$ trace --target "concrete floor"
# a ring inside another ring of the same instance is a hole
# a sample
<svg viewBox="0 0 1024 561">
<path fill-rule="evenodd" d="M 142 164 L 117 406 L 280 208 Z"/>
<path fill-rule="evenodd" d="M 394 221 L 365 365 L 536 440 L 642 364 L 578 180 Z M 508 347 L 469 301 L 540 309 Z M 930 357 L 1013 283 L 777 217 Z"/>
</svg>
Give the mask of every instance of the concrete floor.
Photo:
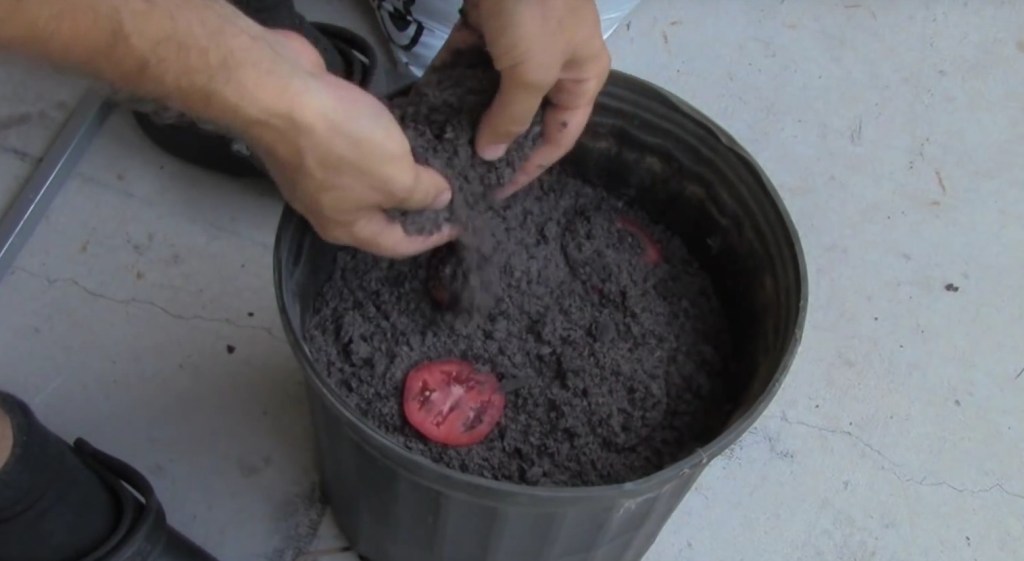
<svg viewBox="0 0 1024 561">
<path fill-rule="evenodd" d="M 1024 171 L 1024 3 L 989 0 L 956 2 L 792 0 L 784 2 L 648 0 L 610 40 L 616 66 L 679 93 L 733 133 L 773 177 L 803 237 L 811 283 L 811 303 L 803 346 L 782 392 L 754 429 L 706 471 L 647 557 L 651 560 L 997 560 L 1017 558 L 1024 547 Z M 154 480 L 174 523 L 224 560 L 290 561 L 308 550 L 334 550 L 343 543 L 317 503 L 310 434 L 299 369 L 283 340 L 273 298 L 270 253 L 280 203 L 267 185 L 226 180 L 177 163 L 148 145 L 123 113 L 115 115 L 102 132 L 0 289 L 0 385 L 27 398 L 47 422 L 64 436 L 83 435 L 136 464 Z M 10 200 L 83 90 L 84 83 L 6 56 L 0 59 L 0 207 Z M 342 0 L 304 2 L 316 16 L 344 21 Z"/>
</svg>

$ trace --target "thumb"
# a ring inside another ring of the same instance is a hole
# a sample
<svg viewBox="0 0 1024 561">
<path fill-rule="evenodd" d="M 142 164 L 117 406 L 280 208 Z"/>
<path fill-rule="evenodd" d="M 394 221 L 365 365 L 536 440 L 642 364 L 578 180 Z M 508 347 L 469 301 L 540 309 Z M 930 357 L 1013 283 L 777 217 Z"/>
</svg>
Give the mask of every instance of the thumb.
<svg viewBox="0 0 1024 561">
<path fill-rule="evenodd" d="M 406 210 L 442 209 L 450 203 L 452 196 L 450 185 L 444 177 L 432 168 L 416 164 L 414 182 L 398 196 L 396 200 L 390 202 L 385 207 Z"/>
<path fill-rule="evenodd" d="M 492 104 L 482 118 L 478 131 L 475 144 L 478 155 L 485 160 L 493 161 L 503 157 L 510 144 L 528 129 L 539 110 L 545 96 L 557 80 L 557 72 L 549 72 L 534 68 L 528 69 L 523 65 L 519 65 L 502 70 L 499 90 Z"/>
</svg>

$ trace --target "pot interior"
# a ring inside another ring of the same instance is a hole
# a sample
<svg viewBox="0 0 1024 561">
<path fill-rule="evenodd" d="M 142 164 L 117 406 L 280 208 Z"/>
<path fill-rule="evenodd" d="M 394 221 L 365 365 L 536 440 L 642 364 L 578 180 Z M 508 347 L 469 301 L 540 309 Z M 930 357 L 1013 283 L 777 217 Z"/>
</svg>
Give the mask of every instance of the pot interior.
<svg viewBox="0 0 1024 561">
<path fill-rule="evenodd" d="M 625 74 L 613 73 L 584 136 L 565 162 L 580 177 L 606 189 L 646 211 L 651 219 L 679 235 L 710 277 L 727 314 L 736 354 L 730 380 L 725 380 L 734 410 L 729 423 L 706 436 L 707 446 L 682 464 L 700 464 L 729 446 L 751 425 L 777 390 L 799 342 L 806 302 L 806 278 L 798 236 L 775 190 L 753 160 L 727 134 L 700 113 L 661 89 Z M 283 320 L 294 347 L 307 372 L 353 416 L 360 416 L 313 366 L 303 333 L 308 315 L 333 268 L 337 249 L 321 241 L 301 217 L 287 209 L 280 225 L 275 256 L 276 281 Z"/>
<path fill-rule="evenodd" d="M 688 249 L 709 275 L 727 314 L 736 354 L 732 380 L 727 381 L 735 407 L 730 423 L 707 440 L 728 436 L 710 447 L 723 449 L 754 421 L 777 390 L 799 344 L 807 299 L 805 267 L 798 235 L 774 187 L 754 161 L 727 133 L 693 108 L 663 90 L 632 77 L 620 75 L 610 83 L 583 138 L 565 162 L 578 175 L 641 208 L 654 220 L 684 239 Z"/>
</svg>

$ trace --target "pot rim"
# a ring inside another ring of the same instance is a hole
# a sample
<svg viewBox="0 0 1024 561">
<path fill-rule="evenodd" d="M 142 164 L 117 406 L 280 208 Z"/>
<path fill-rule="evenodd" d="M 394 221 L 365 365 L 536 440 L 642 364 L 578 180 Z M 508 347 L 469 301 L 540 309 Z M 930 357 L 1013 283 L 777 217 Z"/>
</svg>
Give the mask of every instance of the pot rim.
<svg viewBox="0 0 1024 561">
<path fill-rule="evenodd" d="M 808 281 L 804 254 L 797 230 L 774 185 L 751 155 L 729 134 L 703 113 L 674 94 L 655 84 L 621 71 L 613 70 L 605 87 L 644 90 L 701 123 L 716 135 L 721 143 L 750 165 L 762 183 L 780 215 L 791 243 L 799 271 L 800 292 L 796 322 L 781 361 L 772 380 L 747 411 L 738 417 L 705 446 L 696 448 L 694 452 L 654 473 L 625 483 L 594 486 L 564 487 L 533 486 L 489 479 L 455 470 L 434 462 L 401 446 L 348 405 L 314 365 L 308 348 L 299 336 L 288 312 L 283 292 L 283 255 L 286 233 L 306 221 L 286 204 L 280 219 L 273 252 L 275 294 L 286 337 L 293 352 L 299 360 L 307 380 L 312 380 L 318 393 L 360 431 L 350 431 L 379 455 L 411 477 L 454 490 L 461 484 L 460 494 L 472 490 L 475 497 L 480 498 L 479 492 L 513 493 L 528 498 L 556 498 L 575 499 L 596 498 L 629 490 L 657 489 L 687 473 L 703 469 L 709 462 L 736 442 L 758 420 L 777 393 L 794 360 L 802 338 L 808 304 Z"/>
</svg>

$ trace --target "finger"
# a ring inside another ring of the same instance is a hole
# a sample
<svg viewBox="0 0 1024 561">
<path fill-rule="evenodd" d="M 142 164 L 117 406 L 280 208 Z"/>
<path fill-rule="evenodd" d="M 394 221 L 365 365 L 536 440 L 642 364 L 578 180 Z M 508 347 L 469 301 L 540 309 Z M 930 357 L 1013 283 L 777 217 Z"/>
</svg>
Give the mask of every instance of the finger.
<svg viewBox="0 0 1024 561">
<path fill-rule="evenodd" d="M 559 107 L 574 108 L 581 107 L 593 104 L 607 80 L 610 73 L 610 58 L 605 49 L 591 56 L 581 63 L 573 61 L 567 64 L 559 80 L 552 88 L 548 95 L 549 102 Z"/>
<path fill-rule="evenodd" d="M 483 38 L 477 31 L 473 29 L 461 19 L 453 28 L 448 38 L 430 64 L 424 74 L 429 74 L 432 69 L 443 66 L 449 61 L 454 54 L 468 48 L 481 46 L 483 43 Z"/>
<path fill-rule="evenodd" d="M 592 111 L 592 105 L 573 109 L 549 107 L 545 110 L 543 134 L 542 140 L 513 177 L 511 181 L 496 193 L 497 198 L 506 198 L 528 185 L 568 153 L 579 138 L 586 126 Z"/>
<path fill-rule="evenodd" d="M 393 187 L 390 191 L 391 196 L 383 199 L 381 203 L 382 208 L 409 210 L 442 209 L 450 203 L 452 196 L 450 185 L 442 175 L 430 167 L 415 164 L 413 181 Z"/>
<path fill-rule="evenodd" d="M 499 198 L 507 197 L 526 186 L 552 165 L 556 163 L 572 149 L 583 132 L 592 113 L 597 97 L 607 78 L 607 66 L 598 59 L 592 69 L 584 69 L 584 74 L 592 77 L 579 79 L 564 79 L 558 82 L 548 95 L 549 106 L 545 109 L 543 135 L 541 142 L 509 183 L 497 193 Z"/>
<path fill-rule="evenodd" d="M 527 130 L 535 117 L 545 96 L 557 80 L 557 69 L 520 65 L 502 69 L 499 90 L 493 102 L 482 118 L 476 138 L 476 149 L 480 157 L 490 162 L 503 157 L 509 146 L 515 139 Z"/>
<path fill-rule="evenodd" d="M 382 257 L 397 259 L 405 258 L 420 254 L 454 240 L 458 235 L 458 230 L 450 225 L 446 225 L 437 233 L 427 236 L 409 236 L 403 229 L 399 223 L 387 217 L 383 212 L 371 211 L 359 216 L 345 233 L 349 245 Z"/>
<path fill-rule="evenodd" d="M 610 57 L 605 47 L 578 61 L 571 61 L 564 70 L 563 75 L 547 95 L 549 104 L 545 111 L 542 142 L 506 188 L 506 196 L 523 187 L 568 153 L 579 139 L 593 110 L 594 104 L 610 73 Z"/>
</svg>

